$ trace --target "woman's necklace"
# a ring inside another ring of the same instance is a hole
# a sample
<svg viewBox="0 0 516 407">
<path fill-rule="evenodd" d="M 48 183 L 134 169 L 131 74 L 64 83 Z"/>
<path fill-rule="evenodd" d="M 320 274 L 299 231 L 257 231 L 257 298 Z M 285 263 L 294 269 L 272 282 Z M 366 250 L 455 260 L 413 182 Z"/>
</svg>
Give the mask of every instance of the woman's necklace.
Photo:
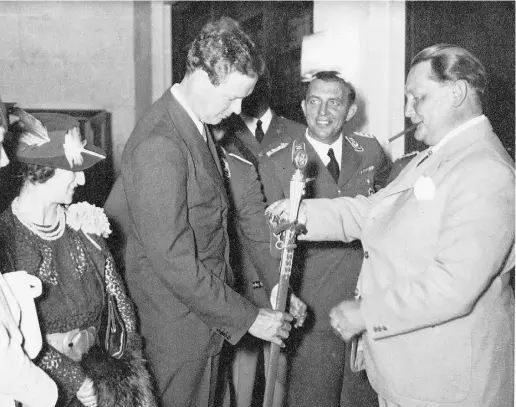
<svg viewBox="0 0 516 407">
<path fill-rule="evenodd" d="M 64 208 L 60 205 L 57 206 L 57 212 L 56 221 L 51 226 L 38 225 L 23 217 L 22 211 L 20 213 L 18 198 L 15 198 L 11 204 L 12 212 L 22 224 L 35 234 L 44 240 L 51 241 L 55 240 L 59 238 L 63 235 L 66 225 L 65 216 Z"/>
</svg>

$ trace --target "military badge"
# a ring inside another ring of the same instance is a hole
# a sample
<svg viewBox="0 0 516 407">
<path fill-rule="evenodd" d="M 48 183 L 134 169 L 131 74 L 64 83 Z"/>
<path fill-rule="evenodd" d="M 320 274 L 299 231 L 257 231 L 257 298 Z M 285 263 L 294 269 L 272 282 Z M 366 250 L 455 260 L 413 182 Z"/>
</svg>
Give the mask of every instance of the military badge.
<svg viewBox="0 0 516 407">
<path fill-rule="evenodd" d="M 373 171 L 375 167 L 374 166 L 370 166 L 364 169 L 360 170 L 359 174 L 361 175 L 367 172 Z"/>
<path fill-rule="evenodd" d="M 285 143 L 282 143 L 276 147 L 264 153 L 266 155 L 269 157 L 273 154 L 285 148 L 290 143 L 283 142 Z"/>
<path fill-rule="evenodd" d="M 255 281 L 252 283 L 253 289 L 258 289 L 264 287 L 264 284 L 260 281 Z"/>
<path fill-rule="evenodd" d="M 345 136 L 346 140 L 348 141 L 355 151 L 359 152 L 363 152 L 364 150 L 362 146 L 353 138 L 348 136 Z"/>
</svg>

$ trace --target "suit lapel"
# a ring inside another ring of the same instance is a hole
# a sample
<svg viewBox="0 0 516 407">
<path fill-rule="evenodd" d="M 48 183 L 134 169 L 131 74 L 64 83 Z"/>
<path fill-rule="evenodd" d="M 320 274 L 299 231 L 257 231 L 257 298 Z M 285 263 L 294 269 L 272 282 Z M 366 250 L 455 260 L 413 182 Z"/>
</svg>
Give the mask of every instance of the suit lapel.
<svg viewBox="0 0 516 407">
<path fill-rule="evenodd" d="M 165 105 L 173 124 L 176 129 L 179 136 L 183 139 L 195 160 L 203 166 L 221 193 L 226 196 L 225 189 L 222 177 L 222 170 L 219 162 L 216 162 L 217 154 L 215 150 L 213 154 L 210 148 L 214 148 L 213 141 L 209 132 L 207 134 L 208 143 L 205 142 L 197 127 L 188 114 L 170 92 L 166 92 L 164 96 Z M 211 140 L 212 147 L 209 147 L 209 140 Z"/>
<path fill-rule="evenodd" d="M 236 116 L 235 121 L 235 131 L 234 133 L 237 138 L 243 142 L 243 143 L 255 157 L 258 157 L 260 150 L 260 145 L 243 120 L 240 116 Z"/>
<path fill-rule="evenodd" d="M 223 174 L 219 156 L 217 150 L 215 146 L 211 132 L 206 124 L 204 124 L 204 128 L 207 139 L 207 141 L 208 147 L 214 160 L 220 175 L 223 176 Z"/>
<path fill-rule="evenodd" d="M 353 177 L 362 163 L 363 157 L 356 152 L 351 146 L 345 137 L 342 136 L 342 155 L 338 185 L 343 186 Z"/>
<path fill-rule="evenodd" d="M 492 137 L 496 137 L 492 132 L 492 128 L 489 121 L 485 119 L 473 127 L 465 129 L 462 133 L 467 133 L 467 137 L 463 134 L 458 134 L 439 149 L 424 161 L 420 161 L 427 155 L 427 150 L 418 154 L 419 159 L 413 159 L 407 166 L 396 180 L 386 188 L 386 195 L 392 195 L 406 190 L 412 188 L 417 180 L 422 176 L 431 177 L 439 168 L 442 163 L 451 159 L 455 156 L 461 153 L 487 134 Z"/>
<path fill-rule="evenodd" d="M 282 141 L 281 137 L 282 133 L 280 130 L 279 122 L 276 114 L 272 111 L 272 118 L 264 138 L 260 146 L 262 150 L 266 151 L 270 147 L 277 144 Z"/>
</svg>

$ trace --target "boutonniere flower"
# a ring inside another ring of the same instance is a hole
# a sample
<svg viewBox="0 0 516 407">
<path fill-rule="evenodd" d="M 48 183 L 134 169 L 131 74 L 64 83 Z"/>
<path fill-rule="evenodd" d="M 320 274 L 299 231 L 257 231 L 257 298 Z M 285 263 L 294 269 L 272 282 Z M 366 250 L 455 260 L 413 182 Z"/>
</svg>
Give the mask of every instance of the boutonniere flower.
<svg viewBox="0 0 516 407">
<path fill-rule="evenodd" d="M 82 231 L 89 240 L 100 250 L 100 246 L 88 235 L 93 234 L 106 238 L 110 235 L 111 231 L 108 218 L 105 214 L 103 209 L 95 206 L 86 202 L 79 202 L 81 203 L 72 204 L 67 207 L 66 214 L 66 224 L 76 231 Z"/>
<path fill-rule="evenodd" d="M 416 181 L 413 188 L 416 199 L 420 201 L 431 200 L 435 197 L 436 189 L 435 185 L 430 177 L 424 176 L 420 176 Z"/>
</svg>

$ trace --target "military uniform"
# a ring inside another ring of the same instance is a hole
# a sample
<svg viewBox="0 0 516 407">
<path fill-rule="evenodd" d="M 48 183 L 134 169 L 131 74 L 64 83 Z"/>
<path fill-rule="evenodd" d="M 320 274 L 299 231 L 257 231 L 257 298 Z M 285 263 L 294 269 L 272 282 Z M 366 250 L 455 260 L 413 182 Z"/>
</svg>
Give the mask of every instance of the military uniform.
<svg viewBox="0 0 516 407">
<path fill-rule="evenodd" d="M 293 290 L 308 306 L 308 316 L 304 327 L 298 332 L 293 333 L 287 344 L 287 349 L 295 351 L 290 359 L 291 365 L 288 394 L 289 406 L 335 406 L 339 403 L 345 371 L 346 375 L 342 405 L 361 406 L 360 398 L 368 400 L 363 405 L 371 402 L 376 403 L 376 396 L 363 377 L 352 374 L 347 366 L 346 344 L 332 332 L 329 319 L 330 309 L 342 301 L 353 298 L 363 256 L 362 248 L 358 242 L 347 244 L 339 242 L 298 242 L 294 257 L 294 267 L 290 280 Z M 338 182 L 334 180 L 309 141 L 304 137 L 308 159 L 304 172 L 308 179 L 304 198 L 333 198 L 343 196 L 370 195 L 384 186 L 390 170 L 391 163 L 377 139 L 365 133 L 355 133 L 342 137 L 342 157 Z M 260 164 L 261 179 L 268 204 L 280 199 L 289 197 L 289 185 L 294 169 L 291 159 L 291 143 L 273 152 L 265 154 Z"/>
<path fill-rule="evenodd" d="M 231 244 L 231 263 L 235 276 L 235 289 L 259 306 L 270 308 L 269 294 L 272 288 L 278 281 L 278 261 L 270 255 L 269 231 L 264 214 L 266 206 L 257 173 L 252 163 L 244 158 L 235 151 L 231 152 L 219 149 L 220 154 L 223 165 L 224 176 L 230 202 L 230 212 L 228 216 L 230 220 L 228 225 Z"/>
<path fill-rule="evenodd" d="M 282 143 L 287 143 L 297 138 L 302 137 L 306 130 L 306 126 L 280 116 L 272 112 L 272 119 L 261 143 L 258 142 L 241 117 L 236 115 L 231 116 L 226 123 L 225 130 L 226 134 L 221 144 L 226 148 L 230 149 L 231 144 L 239 150 L 241 156 L 254 164 L 257 169 L 259 164 L 260 157 L 263 152 L 275 147 Z"/>
<path fill-rule="evenodd" d="M 257 172 L 252 162 L 246 160 L 234 145 L 228 145 L 229 150 L 219 148 L 219 155 L 221 159 L 226 187 L 230 202 L 228 230 L 230 237 L 230 262 L 235 278 L 235 289 L 258 306 L 264 308 L 271 308 L 270 297 L 271 288 L 278 282 L 279 261 L 271 256 L 269 242 L 269 229 L 264 214 L 266 206 L 261 186 Z M 263 349 L 263 341 L 246 334 L 239 343 L 224 356 L 233 359 L 226 362 L 232 366 L 232 382 L 233 390 L 236 400 L 230 404 L 238 407 L 251 405 L 256 379 L 263 370 L 259 363 Z M 228 398 L 224 402 L 224 407 L 229 406 Z M 281 388 L 282 382 L 278 381 L 276 387 Z"/>
</svg>

